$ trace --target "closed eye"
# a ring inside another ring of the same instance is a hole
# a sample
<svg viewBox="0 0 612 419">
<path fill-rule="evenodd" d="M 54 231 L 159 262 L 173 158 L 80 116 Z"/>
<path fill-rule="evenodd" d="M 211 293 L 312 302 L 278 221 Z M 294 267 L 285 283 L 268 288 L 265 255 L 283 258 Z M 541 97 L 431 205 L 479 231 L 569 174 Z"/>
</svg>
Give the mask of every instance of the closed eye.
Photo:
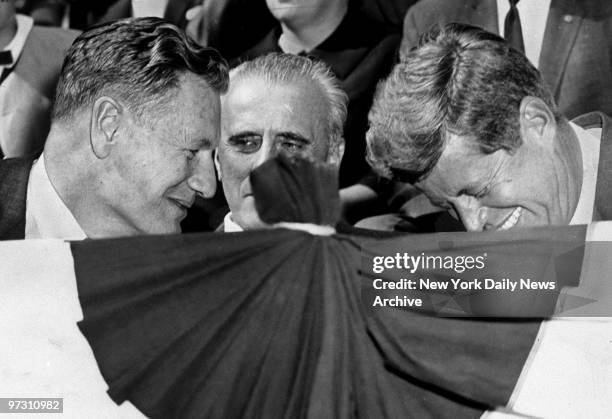
<svg viewBox="0 0 612 419">
<path fill-rule="evenodd" d="M 488 195 L 490 191 L 490 187 L 488 186 L 487 186 L 472 196 L 479 199 L 483 198 Z"/>
</svg>

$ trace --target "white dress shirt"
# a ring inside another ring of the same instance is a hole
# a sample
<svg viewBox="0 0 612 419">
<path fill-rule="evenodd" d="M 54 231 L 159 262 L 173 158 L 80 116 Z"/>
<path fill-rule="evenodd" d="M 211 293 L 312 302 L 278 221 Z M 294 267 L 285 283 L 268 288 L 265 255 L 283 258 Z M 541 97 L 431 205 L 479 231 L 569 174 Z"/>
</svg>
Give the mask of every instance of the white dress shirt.
<svg viewBox="0 0 612 419">
<path fill-rule="evenodd" d="M 578 138 L 582 156 L 583 177 L 581 190 L 577 206 L 570 223 L 571 225 L 582 224 L 588 224 L 594 221 L 598 221 L 598 214 L 594 214 L 594 208 L 598 166 L 599 162 L 601 135 L 601 128 L 585 130 L 575 124 L 571 123 L 570 124 Z"/>
<path fill-rule="evenodd" d="M 61 199 L 54 188 L 47 174 L 44 161 L 44 154 L 33 165 L 28 182 L 26 201 L 26 216 L 25 239 L 50 239 L 54 238 L 68 240 L 82 240 L 87 237 L 73 215 Z"/>
<path fill-rule="evenodd" d="M 167 9 L 168 0 L 131 0 L 132 8 L 132 13 L 133 17 L 146 17 L 150 16 L 164 18 L 166 7 Z"/>
<path fill-rule="evenodd" d="M 223 231 L 226 232 L 241 232 L 245 230 L 241 227 L 241 226 L 234 222 L 232 218 L 231 217 L 232 213 L 230 212 L 224 217 L 223 226 Z"/>
<path fill-rule="evenodd" d="M 517 4 L 517 8 L 520 18 L 525 49 L 525 54 L 531 63 L 537 68 L 542 47 L 543 41 L 551 0 L 520 0 Z M 497 0 L 498 22 L 499 32 L 503 38 L 505 18 L 510 8 L 510 4 L 509 0 Z"/>
</svg>

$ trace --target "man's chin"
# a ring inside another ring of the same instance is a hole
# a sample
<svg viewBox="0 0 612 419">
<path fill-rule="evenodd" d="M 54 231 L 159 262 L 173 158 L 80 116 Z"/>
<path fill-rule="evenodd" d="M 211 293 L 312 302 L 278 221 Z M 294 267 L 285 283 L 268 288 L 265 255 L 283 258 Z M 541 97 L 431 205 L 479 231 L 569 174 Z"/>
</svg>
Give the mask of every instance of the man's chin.
<svg viewBox="0 0 612 419">
<path fill-rule="evenodd" d="M 178 234 L 182 232 L 180 222 L 184 217 L 175 217 L 171 219 L 159 220 L 150 226 L 143 234 L 155 235 Z"/>
<path fill-rule="evenodd" d="M 262 221 L 253 207 L 253 210 L 246 213 L 245 212 L 235 213 L 237 214 L 232 213 L 232 220 L 242 228 L 245 230 L 254 230 L 270 228 L 270 226 Z"/>
</svg>

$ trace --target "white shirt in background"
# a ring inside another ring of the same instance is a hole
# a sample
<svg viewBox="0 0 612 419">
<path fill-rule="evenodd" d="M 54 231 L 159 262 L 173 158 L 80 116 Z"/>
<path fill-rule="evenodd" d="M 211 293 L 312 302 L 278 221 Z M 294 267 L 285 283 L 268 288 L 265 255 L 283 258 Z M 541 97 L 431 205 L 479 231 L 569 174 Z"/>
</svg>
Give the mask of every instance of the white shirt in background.
<svg viewBox="0 0 612 419">
<path fill-rule="evenodd" d="M 169 0 L 131 0 L 132 8 L 132 13 L 133 17 L 146 17 L 150 16 L 163 18 L 165 14 L 166 8 Z"/>
<path fill-rule="evenodd" d="M 525 54 L 529 60 L 536 68 L 538 67 L 543 41 L 551 0 L 520 0 L 517 4 L 522 30 L 525 49 Z M 505 18 L 510 8 L 510 4 L 509 0 L 497 0 L 498 22 L 499 33 L 503 38 Z"/>
<path fill-rule="evenodd" d="M 10 51 L 13 59 L 12 63 L 7 65 L 0 65 L 0 75 L 4 69 L 10 69 L 14 67 L 23 50 L 25 43 L 33 25 L 33 19 L 27 15 L 16 14 L 17 28 L 16 34 L 6 47 L 1 51 Z M 7 151 L 11 150 L 15 147 L 10 142 L 16 140 L 4 133 L 4 130 L 0 130 L 0 148 L 8 155 Z M 11 104 L 11 98 L 14 102 L 14 98 L 9 97 L 6 93 L 8 89 L 0 87 L 0 109 L 8 109 Z M 12 83 L 15 76 L 14 72 L 11 72 L 2 83 L 6 88 L 7 83 Z M 7 127 L 11 125 L 8 120 L 0 120 L 0 123 L 5 124 Z"/>
</svg>

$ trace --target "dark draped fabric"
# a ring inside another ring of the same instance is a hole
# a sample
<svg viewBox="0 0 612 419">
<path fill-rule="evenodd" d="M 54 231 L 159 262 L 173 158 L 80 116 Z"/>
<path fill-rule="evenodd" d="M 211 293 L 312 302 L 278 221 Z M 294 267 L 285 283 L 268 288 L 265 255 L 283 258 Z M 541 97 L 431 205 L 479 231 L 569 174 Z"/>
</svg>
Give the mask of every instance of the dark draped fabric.
<svg viewBox="0 0 612 419">
<path fill-rule="evenodd" d="M 372 279 L 362 261 L 389 249 L 438 254 L 475 250 L 470 241 L 482 236 L 459 233 L 371 238 L 344 234 L 321 236 L 281 228 L 241 233 L 213 233 L 84 241 L 71 244 L 84 320 L 78 325 L 90 344 L 114 402 L 129 400 L 149 417 L 170 418 L 477 418 L 487 409 L 506 405 L 532 349 L 542 318 L 442 318 L 423 311 L 393 309 L 373 310 L 363 303 L 363 284 Z M 280 195 L 295 193 L 307 184 L 305 200 L 317 195 L 318 206 L 335 205 L 336 194 L 325 190 L 329 173 L 281 158 L 266 163 L 254 172 L 253 188 L 262 219 L 307 222 L 303 214 L 314 214 L 317 222 L 327 223 L 329 212 L 305 205 L 286 208 L 287 196 L 261 201 L 272 187 Z M 517 247 L 529 250 L 561 238 L 584 239 L 584 228 L 566 227 L 488 235 L 487 252 L 518 259 Z M 550 266 L 551 252 L 544 252 L 530 261 L 535 268 Z M 570 286 L 578 279 L 573 272 L 563 280 Z M 504 267 L 490 266 L 489 274 L 501 273 Z M 562 257 L 567 261 L 568 255 L 579 260 L 579 251 Z M 270 181 L 280 173 L 284 181 Z"/>
</svg>

